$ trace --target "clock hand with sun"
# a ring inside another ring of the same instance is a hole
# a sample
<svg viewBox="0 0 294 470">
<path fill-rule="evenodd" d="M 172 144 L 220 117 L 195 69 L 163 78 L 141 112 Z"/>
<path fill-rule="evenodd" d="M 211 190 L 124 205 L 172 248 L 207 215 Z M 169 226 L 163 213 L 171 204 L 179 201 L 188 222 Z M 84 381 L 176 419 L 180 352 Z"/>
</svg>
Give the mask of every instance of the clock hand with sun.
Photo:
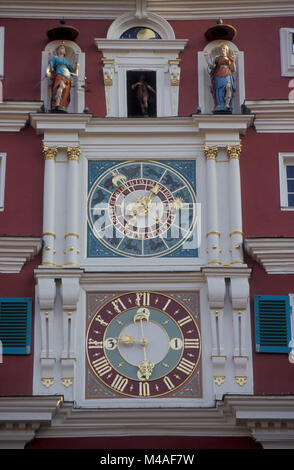
<svg viewBox="0 0 294 470">
<path fill-rule="evenodd" d="M 132 344 L 137 343 L 146 344 L 148 339 L 144 338 L 139 339 L 139 340 L 134 337 L 130 335 L 125 335 L 114 338 L 116 339 L 116 340 L 125 344 Z"/>
<path fill-rule="evenodd" d="M 159 185 L 157 183 L 155 186 L 151 188 L 148 196 L 144 196 L 142 199 L 142 203 L 144 207 L 145 211 L 146 215 L 147 214 L 150 208 L 150 206 L 151 198 L 158 193 L 159 189 Z"/>
</svg>

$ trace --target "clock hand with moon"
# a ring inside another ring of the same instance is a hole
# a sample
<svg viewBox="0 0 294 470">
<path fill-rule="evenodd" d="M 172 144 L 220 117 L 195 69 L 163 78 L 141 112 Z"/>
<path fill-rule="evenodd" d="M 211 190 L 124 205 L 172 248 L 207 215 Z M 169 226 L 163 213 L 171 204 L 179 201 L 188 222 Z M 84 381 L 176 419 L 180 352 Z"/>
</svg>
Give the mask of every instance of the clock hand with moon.
<svg viewBox="0 0 294 470">
<path fill-rule="evenodd" d="M 144 360 L 139 363 L 138 368 L 139 368 L 138 375 L 139 378 L 148 380 L 151 376 L 155 364 L 147 359 L 146 348 L 147 340 L 145 337 L 144 332 L 143 321 L 149 321 L 150 313 L 149 308 L 143 307 L 145 308 L 139 308 L 134 318 L 134 322 L 140 321 L 141 337 L 141 343 L 143 347 L 144 355 Z"/>
</svg>

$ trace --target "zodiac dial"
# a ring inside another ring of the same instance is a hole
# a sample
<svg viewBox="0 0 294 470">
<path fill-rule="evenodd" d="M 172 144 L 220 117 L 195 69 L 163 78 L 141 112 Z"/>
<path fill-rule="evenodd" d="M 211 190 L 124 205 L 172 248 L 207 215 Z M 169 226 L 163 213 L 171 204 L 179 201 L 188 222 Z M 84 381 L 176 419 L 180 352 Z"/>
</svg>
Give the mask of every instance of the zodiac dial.
<svg viewBox="0 0 294 470">
<path fill-rule="evenodd" d="M 184 305 L 174 298 L 162 293 L 150 292 L 129 292 L 113 298 L 96 311 L 89 324 L 86 339 L 88 364 L 95 377 L 105 386 L 120 395 L 134 397 L 156 397 L 163 396 L 173 393 L 187 382 L 194 374 L 198 367 L 201 347 L 199 328 L 194 316 Z"/>
<path fill-rule="evenodd" d="M 99 166 L 96 161 L 96 171 L 97 177 L 93 176 L 88 198 L 88 257 L 94 257 L 99 251 L 99 245 L 118 255 L 130 257 L 143 256 L 163 256 L 174 252 L 193 236 L 196 220 L 196 205 L 195 184 L 192 183 L 178 171 L 179 163 L 176 170 L 176 164 L 169 165 L 153 161 L 144 162 L 125 162 L 121 163 L 109 162 L 110 167 L 104 171 L 98 171 Z M 195 178 L 195 161 L 183 161 L 182 164 L 193 182 Z"/>
</svg>

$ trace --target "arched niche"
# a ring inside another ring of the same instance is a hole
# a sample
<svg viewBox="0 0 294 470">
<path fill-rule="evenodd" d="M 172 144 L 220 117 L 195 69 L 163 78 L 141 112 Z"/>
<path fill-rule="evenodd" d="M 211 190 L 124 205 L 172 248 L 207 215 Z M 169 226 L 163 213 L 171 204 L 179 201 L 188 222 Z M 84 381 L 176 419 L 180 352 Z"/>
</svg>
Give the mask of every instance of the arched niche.
<svg viewBox="0 0 294 470">
<path fill-rule="evenodd" d="M 236 70 L 233 75 L 234 77 L 235 90 L 233 98 L 233 114 L 241 114 L 241 107 L 244 102 L 245 98 L 244 66 L 244 53 L 238 49 L 236 45 L 230 41 L 221 39 L 219 40 L 214 40 L 207 44 L 203 51 L 198 52 L 198 104 L 202 114 L 211 114 L 214 108 L 214 102 L 211 90 L 211 84 L 209 72 L 208 62 L 211 62 L 215 56 L 219 54 L 221 46 L 225 43 L 229 48 L 229 54 L 233 54 L 235 56 Z"/>
<path fill-rule="evenodd" d="M 84 90 L 85 78 L 85 55 L 80 48 L 75 42 L 67 40 L 55 40 L 48 43 L 45 49 L 42 53 L 42 63 L 41 74 L 42 78 L 41 85 L 41 99 L 44 103 L 44 107 L 46 111 L 50 111 L 51 93 L 51 79 L 46 77 L 46 71 L 49 62 L 56 53 L 58 46 L 62 44 L 64 45 L 66 52 L 66 58 L 74 67 L 77 62 L 79 65 L 78 77 L 73 77 L 73 84 L 71 88 L 70 103 L 67 109 L 67 113 L 83 113 L 85 106 Z"/>
<path fill-rule="evenodd" d="M 107 35 L 107 39 L 120 39 L 123 33 L 128 30 L 132 28 L 139 27 L 150 29 L 157 32 L 161 39 L 175 39 L 175 35 L 173 29 L 169 23 L 163 18 L 153 13 L 148 12 L 148 16 L 147 14 L 140 17 L 132 13 L 128 13 L 121 16 L 116 19 L 111 25 L 108 30 Z"/>
<path fill-rule="evenodd" d="M 152 116 L 160 117 L 165 116 L 176 116 L 178 112 L 178 102 L 180 78 L 180 53 L 185 47 L 188 41 L 184 39 L 176 39 L 171 25 L 163 18 L 155 14 L 144 12 L 142 14 L 128 13 L 116 19 L 109 27 L 106 38 L 95 39 L 96 46 L 103 54 L 103 73 L 105 89 L 106 108 L 108 117 L 131 117 L 129 110 L 129 77 L 133 75 L 134 81 L 136 76 L 142 74 L 148 77 L 156 91 L 156 109 L 151 112 Z M 134 39 L 122 39 L 125 33 L 133 28 L 155 32 L 148 37 L 143 34 Z"/>
</svg>

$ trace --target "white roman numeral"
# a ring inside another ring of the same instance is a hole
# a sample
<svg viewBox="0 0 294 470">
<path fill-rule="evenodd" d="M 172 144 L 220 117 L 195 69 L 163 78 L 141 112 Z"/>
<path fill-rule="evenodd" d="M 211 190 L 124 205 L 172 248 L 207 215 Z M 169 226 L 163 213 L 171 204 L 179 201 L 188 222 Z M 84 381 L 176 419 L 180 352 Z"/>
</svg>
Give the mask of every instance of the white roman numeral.
<svg viewBox="0 0 294 470">
<path fill-rule="evenodd" d="M 122 312 L 121 307 L 124 310 L 126 310 L 126 307 L 120 298 L 118 298 L 118 299 L 111 302 L 115 311 L 118 313 L 121 313 Z"/>
<path fill-rule="evenodd" d="M 112 383 L 111 386 L 112 387 L 117 390 L 122 392 L 125 388 L 128 382 L 128 379 L 123 377 L 118 374 L 117 374 Z"/>
<path fill-rule="evenodd" d="M 186 324 L 192 321 L 192 318 L 189 316 L 187 316 L 179 320 L 178 321 L 179 326 L 181 327 Z"/>
<path fill-rule="evenodd" d="M 168 306 L 171 302 L 171 299 L 169 299 L 166 303 L 162 310 L 163 311 L 165 311 Z"/>
<path fill-rule="evenodd" d="M 89 338 L 88 343 L 88 348 L 91 349 L 102 349 L 103 347 L 103 341 L 98 341 L 91 338 Z"/>
<path fill-rule="evenodd" d="M 139 396 L 150 396 L 150 387 L 148 382 L 139 382 Z"/>
<path fill-rule="evenodd" d="M 190 361 L 185 358 L 182 358 L 182 359 L 179 364 L 178 363 L 177 369 L 181 371 L 187 375 L 189 375 L 193 370 L 196 364 Z"/>
<path fill-rule="evenodd" d="M 101 377 L 107 373 L 111 371 L 111 367 L 105 357 L 102 357 L 92 362 L 92 364 L 95 370 L 98 374 Z"/>
<path fill-rule="evenodd" d="M 148 292 L 137 292 L 136 294 L 136 298 L 135 302 L 137 306 L 149 306 L 150 304 L 150 293 Z"/>
<path fill-rule="evenodd" d="M 174 387 L 175 389 L 175 387 L 170 378 L 166 376 L 167 377 L 164 377 L 163 381 L 167 387 L 169 389 L 167 390 L 172 390 Z"/>
<path fill-rule="evenodd" d="M 187 348 L 194 348 L 199 349 L 200 345 L 199 343 L 199 339 L 184 339 L 184 347 Z"/>
</svg>

